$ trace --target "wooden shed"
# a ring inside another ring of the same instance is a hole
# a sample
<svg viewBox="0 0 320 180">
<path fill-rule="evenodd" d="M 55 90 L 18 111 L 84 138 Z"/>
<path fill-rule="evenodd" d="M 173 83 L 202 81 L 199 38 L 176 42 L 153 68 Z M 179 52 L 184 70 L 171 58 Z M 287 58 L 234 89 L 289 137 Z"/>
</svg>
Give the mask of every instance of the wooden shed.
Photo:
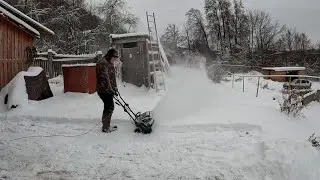
<svg viewBox="0 0 320 180">
<path fill-rule="evenodd" d="M 109 37 L 111 37 L 112 44 L 120 53 L 120 60 L 122 63 L 121 71 L 122 77 L 122 82 L 130 83 L 139 87 L 143 85 L 149 88 L 151 81 L 150 73 L 149 58 L 149 52 L 148 43 L 149 35 L 141 33 L 140 34 L 134 33 L 129 34 L 113 34 Z"/>
<path fill-rule="evenodd" d="M 305 72 L 306 68 L 304 67 L 264 67 L 266 68 L 262 68 L 263 74 L 266 75 L 305 75 Z M 290 77 L 275 76 L 275 77 L 266 78 L 266 79 L 270 79 L 274 81 L 281 82 L 288 82 L 290 78 Z M 293 80 L 297 78 L 298 77 L 292 77 L 291 80 Z"/>
<path fill-rule="evenodd" d="M 120 54 L 121 68 L 121 78 L 123 82 L 130 83 L 139 87 L 143 85 L 148 88 L 156 88 L 158 91 L 158 87 L 164 85 L 165 78 L 164 74 L 169 73 L 170 69 L 170 65 L 160 42 L 150 41 L 150 37 L 148 34 L 140 33 L 128 33 L 126 34 L 114 34 L 110 35 L 111 39 L 111 43 L 113 47 L 119 50 Z"/>
<path fill-rule="evenodd" d="M 49 29 L 41 24 L 37 22 L 23 13 L 2 0 L 0 0 L 0 89 L 4 87 L 8 83 L 15 77 L 15 75 L 21 71 L 25 71 L 31 64 L 33 59 L 33 55 L 36 51 L 33 45 L 35 38 L 39 38 L 46 35 L 54 35 L 54 32 Z"/>
</svg>

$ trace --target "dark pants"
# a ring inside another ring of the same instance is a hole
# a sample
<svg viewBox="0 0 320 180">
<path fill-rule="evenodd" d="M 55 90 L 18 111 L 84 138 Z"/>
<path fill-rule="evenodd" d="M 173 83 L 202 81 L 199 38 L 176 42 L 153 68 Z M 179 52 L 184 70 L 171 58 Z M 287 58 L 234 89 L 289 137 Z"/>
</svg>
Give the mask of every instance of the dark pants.
<svg viewBox="0 0 320 180">
<path fill-rule="evenodd" d="M 102 116 L 103 129 L 106 129 L 110 127 L 111 118 L 115 107 L 114 106 L 113 96 L 109 94 L 98 93 L 99 96 L 102 100 L 104 104 L 104 108 Z"/>
</svg>

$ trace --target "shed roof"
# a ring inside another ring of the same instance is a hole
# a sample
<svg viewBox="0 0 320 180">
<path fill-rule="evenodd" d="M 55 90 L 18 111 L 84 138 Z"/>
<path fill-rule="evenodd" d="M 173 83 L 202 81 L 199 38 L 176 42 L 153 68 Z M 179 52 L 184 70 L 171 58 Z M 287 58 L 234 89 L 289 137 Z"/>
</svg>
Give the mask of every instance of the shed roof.
<svg viewBox="0 0 320 180">
<path fill-rule="evenodd" d="M 307 69 L 304 67 L 266 67 L 261 69 L 266 70 L 270 70 L 279 72 L 286 71 L 303 71 Z"/>
<path fill-rule="evenodd" d="M 55 34 L 54 32 L 40 23 L 36 21 L 20 11 L 4 1 L 5 0 L 0 0 L 0 7 L 2 7 L 1 12 L 5 15 L 9 17 L 14 21 L 19 24 L 22 24 L 22 21 L 25 25 L 26 24 L 30 27 L 28 28 L 31 32 L 36 33 L 32 31 L 31 30 L 30 26 L 31 27 L 41 33 L 53 35 Z M 24 25 L 23 25 L 24 27 L 26 26 Z M 16 18 L 13 18 L 14 17 Z"/>
<path fill-rule="evenodd" d="M 6 10 L 0 6 L 0 12 L 1 12 L 0 14 L 3 14 L 9 18 L 13 21 L 14 21 L 18 24 L 22 26 L 38 37 L 40 36 L 40 33 L 35 29 L 28 24 L 23 21 L 19 18 L 14 15 Z"/>
<path fill-rule="evenodd" d="M 149 35 L 146 33 L 126 33 L 124 34 L 110 34 L 110 37 L 113 39 L 123 39 L 135 37 L 134 38 L 140 37 L 139 38 L 143 37 L 145 38 L 149 38 Z"/>
</svg>

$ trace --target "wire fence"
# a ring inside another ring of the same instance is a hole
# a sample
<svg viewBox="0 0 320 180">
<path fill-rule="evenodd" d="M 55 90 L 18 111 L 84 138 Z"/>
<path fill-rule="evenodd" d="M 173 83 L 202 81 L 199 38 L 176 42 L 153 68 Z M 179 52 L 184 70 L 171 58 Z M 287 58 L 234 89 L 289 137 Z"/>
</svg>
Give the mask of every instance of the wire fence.
<svg viewBox="0 0 320 180">
<path fill-rule="evenodd" d="M 247 82 L 253 82 L 253 84 L 256 84 L 256 89 L 255 91 L 256 97 L 259 97 L 260 92 L 261 88 L 260 87 L 266 82 L 263 80 L 271 80 L 274 78 L 279 78 L 287 79 L 286 83 L 287 82 L 289 82 L 289 89 L 287 90 L 283 89 L 279 91 L 283 93 L 292 90 L 290 86 L 291 86 L 292 81 L 295 79 L 306 79 L 312 82 L 320 82 L 320 77 L 318 76 L 302 75 L 266 75 L 262 74 L 262 67 L 252 66 L 241 65 L 223 64 L 213 64 L 207 68 L 210 70 L 210 69 L 214 71 L 215 70 L 219 69 L 219 74 L 222 70 L 223 74 L 227 74 L 231 79 L 231 86 L 234 90 L 236 82 L 242 81 L 241 88 L 241 92 L 245 92 L 248 85 L 245 84 L 247 78 Z M 311 92 L 316 93 L 317 89 L 314 90 L 310 89 L 300 89 L 298 94 L 305 95 Z M 250 74 L 250 72 L 252 72 L 254 71 L 258 73 Z M 218 66 L 218 68 L 213 68 L 214 66 Z M 256 78 L 256 81 L 252 79 Z M 230 81 L 230 79 L 226 81 Z M 233 73 L 236 72 L 238 73 Z M 280 83 L 282 82 L 277 82 Z M 320 88 L 320 83 L 319 86 Z"/>
</svg>

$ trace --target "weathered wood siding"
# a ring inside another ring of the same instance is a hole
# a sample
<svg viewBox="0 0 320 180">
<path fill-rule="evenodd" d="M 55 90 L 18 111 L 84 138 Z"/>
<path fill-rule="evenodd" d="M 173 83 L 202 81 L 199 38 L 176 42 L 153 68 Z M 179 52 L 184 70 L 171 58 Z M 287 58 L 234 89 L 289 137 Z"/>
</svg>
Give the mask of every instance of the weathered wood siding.
<svg viewBox="0 0 320 180">
<path fill-rule="evenodd" d="M 3 17 L 0 16 L 0 89 L 2 88 L 14 78 L 16 74 L 28 68 L 28 64 L 26 64 L 27 58 L 27 52 L 26 48 L 29 46 L 32 46 L 34 37 L 29 34 L 22 29 Z"/>
</svg>

